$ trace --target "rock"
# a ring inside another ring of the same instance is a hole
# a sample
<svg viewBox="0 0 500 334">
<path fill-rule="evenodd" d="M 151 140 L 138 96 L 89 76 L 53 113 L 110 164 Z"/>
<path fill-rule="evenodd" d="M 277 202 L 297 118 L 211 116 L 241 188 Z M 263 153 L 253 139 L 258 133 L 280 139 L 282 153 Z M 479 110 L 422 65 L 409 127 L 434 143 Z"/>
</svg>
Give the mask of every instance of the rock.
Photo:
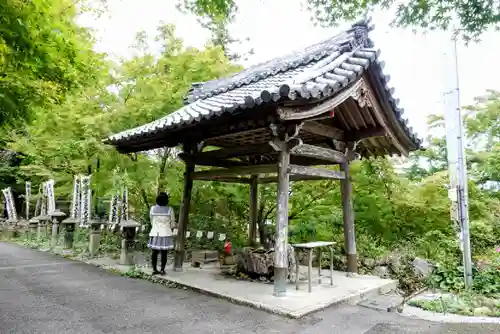
<svg viewBox="0 0 500 334">
<path fill-rule="evenodd" d="M 390 271 L 388 267 L 386 266 L 377 266 L 373 269 L 372 273 L 373 275 L 378 276 L 382 278 L 388 278 L 390 275 Z"/>
<path fill-rule="evenodd" d="M 433 267 L 429 262 L 423 259 L 416 257 L 413 261 L 412 263 L 414 270 L 416 274 L 422 277 L 427 277 L 432 273 Z"/>
<path fill-rule="evenodd" d="M 389 261 L 389 256 L 386 255 L 376 259 L 375 261 L 375 265 L 378 266 L 385 266 L 390 264 Z"/>
<path fill-rule="evenodd" d="M 365 258 L 364 260 L 363 258 L 363 262 L 364 266 L 371 269 L 375 267 L 376 263 L 376 260 L 374 259 L 369 258 Z"/>
<path fill-rule="evenodd" d="M 401 270 L 403 266 L 402 261 L 401 262 L 402 255 L 398 253 L 392 253 L 388 258 L 388 263 L 392 269 L 392 270 L 396 272 Z"/>
<path fill-rule="evenodd" d="M 485 306 L 481 307 L 478 307 L 473 309 L 473 312 L 474 316 L 487 316 L 491 314 L 492 312 L 492 310 Z"/>
</svg>

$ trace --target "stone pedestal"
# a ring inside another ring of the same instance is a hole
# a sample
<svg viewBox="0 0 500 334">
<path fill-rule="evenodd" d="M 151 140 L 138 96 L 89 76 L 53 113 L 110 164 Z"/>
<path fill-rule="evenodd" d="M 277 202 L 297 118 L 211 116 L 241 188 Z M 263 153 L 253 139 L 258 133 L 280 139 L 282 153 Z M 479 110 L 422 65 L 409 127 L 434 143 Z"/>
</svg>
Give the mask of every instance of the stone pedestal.
<svg viewBox="0 0 500 334">
<path fill-rule="evenodd" d="M 37 239 L 39 242 L 42 241 L 43 234 L 44 228 L 44 223 L 40 222 L 39 221 L 37 228 Z"/>
<path fill-rule="evenodd" d="M 51 217 L 52 223 L 51 248 L 53 249 L 57 246 L 59 233 L 59 226 L 63 219 L 66 215 L 65 213 L 59 210 L 56 210 L 48 214 Z"/>
<path fill-rule="evenodd" d="M 15 237 L 17 232 L 14 227 L 9 225 L 10 224 L 5 223 L 2 229 L 3 237 L 5 240 L 9 240 Z"/>
<path fill-rule="evenodd" d="M 56 247 L 58 242 L 59 224 L 56 220 L 52 223 L 51 242 L 51 248 L 55 248 Z"/>
<path fill-rule="evenodd" d="M 122 231 L 121 251 L 120 258 L 120 265 L 134 265 L 135 240 L 136 233 L 136 229 L 141 226 L 137 221 L 130 220 L 120 222 L 120 227 Z"/>
<path fill-rule="evenodd" d="M 18 233 L 22 233 L 24 235 L 24 239 L 29 240 L 30 238 L 30 233 L 31 231 L 29 226 L 29 222 L 25 220 L 22 220 L 14 224 L 15 228 L 16 230 L 17 228 Z"/>
<path fill-rule="evenodd" d="M 92 220 L 90 221 L 89 242 L 89 252 L 92 257 L 94 257 L 98 255 L 99 250 L 100 246 L 101 232 L 101 225 L 104 225 L 105 223 L 104 221 Z"/>
<path fill-rule="evenodd" d="M 74 233 L 76 226 L 76 224 L 80 221 L 78 220 L 70 217 L 70 218 L 63 220 L 61 224 L 63 227 L 64 234 L 63 237 L 63 249 L 68 250 L 73 248 L 74 237 Z"/>
<path fill-rule="evenodd" d="M 9 219 L 9 220 L 6 221 L 7 230 L 6 228 L 6 235 L 8 240 L 15 238 L 17 238 L 19 235 L 19 230 L 17 226 L 18 221 Z"/>
<path fill-rule="evenodd" d="M 37 217 L 39 221 L 38 226 L 37 237 L 40 242 L 42 239 L 43 238 L 47 239 L 48 237 L 48 223 L 50 220 L 51 219 L 50 216 L 46 215 L 41 215 Z"/>
<path fill-rule="evenodd" d="M 38 237 L 39 221 L 38 217 L 34 217 L 29 220 L 29 227 L 30 235 L 30 239 L 33 240 L 39 239 Z"/>
</svg>

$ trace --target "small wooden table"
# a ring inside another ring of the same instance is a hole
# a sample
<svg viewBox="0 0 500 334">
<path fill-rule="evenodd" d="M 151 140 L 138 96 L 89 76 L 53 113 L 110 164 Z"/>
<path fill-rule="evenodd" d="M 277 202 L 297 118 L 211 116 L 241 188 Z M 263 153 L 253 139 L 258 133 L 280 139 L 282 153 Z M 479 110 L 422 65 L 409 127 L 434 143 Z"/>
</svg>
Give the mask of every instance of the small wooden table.
<svg viewBox="0 0 500 334">
<path fill-rule="evenodd" d="M 295 252 L 296 266 L 296 275 L 295 279 L 296 285 L 296 290 L 299 290 L 299 264 L 298 249 L 308 249 L 308 292 L 311 293 L 312 291 L 312 254 L 314 249 L 316 248 L 318 252 L 318 259 L 319 263 L 318 274 L 319 274 L 318 281 L 320 285 L 322 283 L 321 266 L 322 255 L 321 248 L 326 247 L 330 248 L 330 285 L 333 285 L 333 248 L 334 242 L 316 241 L 317 242 L 312 242 L 297 244 L 291 244 L 294 248 Z"/>
</svg>

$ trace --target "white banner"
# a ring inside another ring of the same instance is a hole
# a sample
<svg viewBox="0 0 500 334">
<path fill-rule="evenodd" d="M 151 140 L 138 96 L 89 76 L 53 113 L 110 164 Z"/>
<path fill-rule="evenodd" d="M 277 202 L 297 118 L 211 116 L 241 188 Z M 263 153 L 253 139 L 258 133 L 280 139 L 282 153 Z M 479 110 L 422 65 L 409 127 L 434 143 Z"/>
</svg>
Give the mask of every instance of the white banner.
<svg viewBox="0 0 500 334">
<path fill-rule="evenodd" d="M 7 188 L 2 190 L 5 200 L 5 205 L 6 207 L 9 220 L 17 221 L 17 214 L 14 201 L 12 194 L 11 188 L 9 187 Z"/>
<path fill-rule="evenodd" d="M 80 178 L 82 178 L 78 175 L 74 175 L 73 190 L 71 204 L 71 218 L 77 219 L 80 218 L 80 213 L 81 193 L 81 189 Z"/>
<path fill-rule="evenodd" d="M 54 212 L 56 208 L 55 205 L 55 200 L 54 187 L 55 181 L 52 179 L 47 181 L 47 211 L 49 215 L 53 212 Z"/>
<path fill-rule="evenodd" d="M 81 214 L 80 219 L 81 219 L 80 223 L 80 227 L 88 228 L 91 217 L 91 175 L 87 176 L 81 176 L 81 184 L 80 188 L 81 194 L 81 199 L 80 210 Z"/>
<path fill-rule="evenodd" d="M 27 181 L 25 184 L 25 203 L 26 209 L 25 207 L 26 213 L 25 211 L 26 220 L 30 219 L 29 218 L 30 207 L 31 189 L 31 182 Z"/>
</svg>

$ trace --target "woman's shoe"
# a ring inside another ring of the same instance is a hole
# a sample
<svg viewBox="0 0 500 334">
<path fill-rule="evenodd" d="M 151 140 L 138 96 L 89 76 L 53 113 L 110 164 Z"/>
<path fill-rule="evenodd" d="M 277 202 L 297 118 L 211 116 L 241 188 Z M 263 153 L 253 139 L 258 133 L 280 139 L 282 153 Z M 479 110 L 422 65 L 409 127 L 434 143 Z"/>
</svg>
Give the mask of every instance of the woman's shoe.
<svg viewBox="0 0 500 334">
<path fill-rule="evenodd" d="M 166 275 L 166 274 L 165 270 L 161 270 L 160 273 L 162 275 Z"/>
<path fill-rule="evenodd" d="M 160 274 L 160 272 L 156 270 L 153 270 L 153 271 L 152 275 L 156 275 Z"/>
</svg>

